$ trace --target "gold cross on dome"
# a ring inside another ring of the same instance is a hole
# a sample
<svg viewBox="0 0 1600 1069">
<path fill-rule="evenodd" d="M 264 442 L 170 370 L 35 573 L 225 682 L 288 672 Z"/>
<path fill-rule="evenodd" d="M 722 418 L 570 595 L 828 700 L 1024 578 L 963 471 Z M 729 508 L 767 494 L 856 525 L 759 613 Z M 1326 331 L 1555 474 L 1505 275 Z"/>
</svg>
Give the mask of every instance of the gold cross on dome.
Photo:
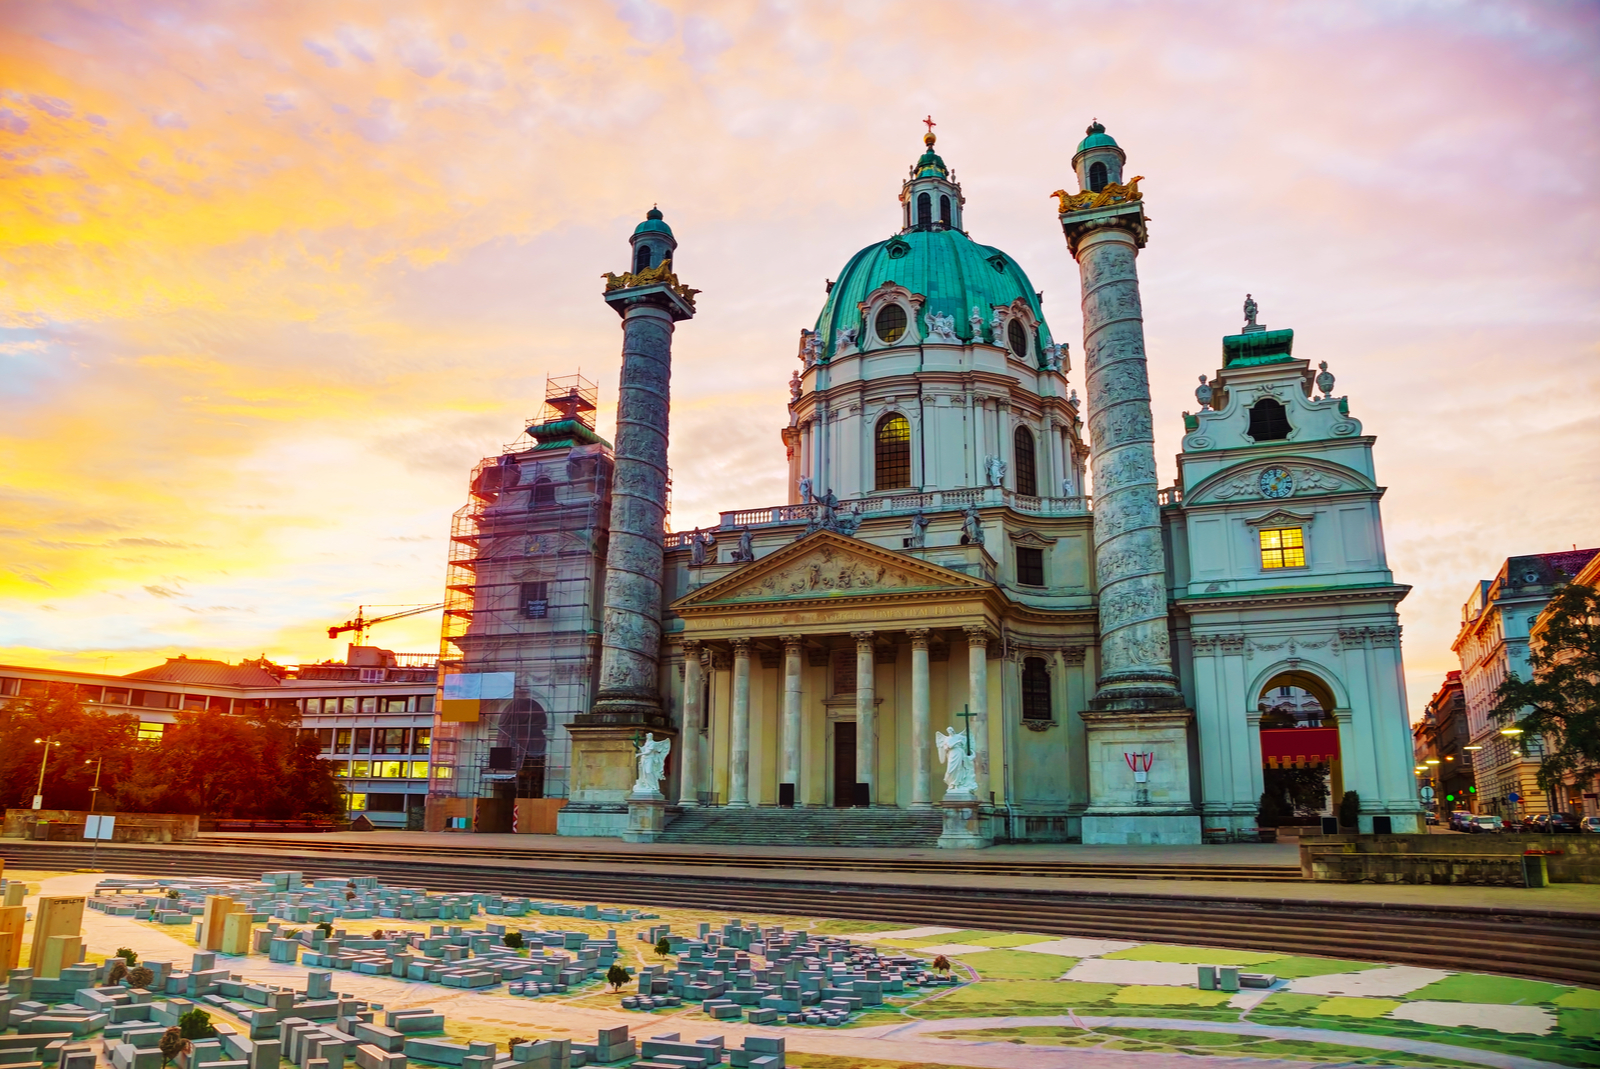
<svg viewBox="0 0 1600 1069">
<path fill-rule="evenodd" d="M 922 121 L 928 126 L 928 132 L 932 134 L 933 128 L 937 123 L 931 119 L 931 114 Z"/>
</svg>

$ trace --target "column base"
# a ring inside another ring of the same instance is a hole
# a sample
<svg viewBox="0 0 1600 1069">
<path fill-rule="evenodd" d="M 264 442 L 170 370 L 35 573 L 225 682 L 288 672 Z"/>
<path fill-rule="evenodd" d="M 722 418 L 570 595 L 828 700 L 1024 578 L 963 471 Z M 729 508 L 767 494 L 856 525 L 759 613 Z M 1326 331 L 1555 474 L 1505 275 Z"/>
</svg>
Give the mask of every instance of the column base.
<svg viewBox="0 0 1600 1069">
<path fill-rule="evenodd" d="M 1082 844 L 1149 845 L 1153 844 L 1198 845 L 1202 842 L 1201 818 L 1198 814 L 1117 812 L 1096 813 L 1091 811 L 1084 814 L 1081 824 Z"/>
</svg>

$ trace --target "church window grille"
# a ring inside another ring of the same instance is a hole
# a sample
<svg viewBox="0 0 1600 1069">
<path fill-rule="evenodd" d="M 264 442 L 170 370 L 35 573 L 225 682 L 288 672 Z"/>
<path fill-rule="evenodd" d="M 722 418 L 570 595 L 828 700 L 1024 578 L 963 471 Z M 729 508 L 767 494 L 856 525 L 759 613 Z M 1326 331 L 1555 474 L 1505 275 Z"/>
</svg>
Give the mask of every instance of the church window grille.
<svg viewBox="0 0 1600 1069">
<path fill-rule="evenodd" d="M 921 228 L 927 228 L 931 226 L 933 221 L 932 214 L 932 201 L 929 193 L 923 192 L 918 195 L 917 202 L 917 225 Z"/>
<path fill-rule="evenodd" d="M 1038 492 L 1036 459 L 1033 436 L 1027 427 L 1018 426 L 1014 434 L 1014 467 L 1016 475 L 1015 489 L 1018 494 L 1029 496 L 1037 496 Z"/>
<path fill-rule="evenodd" d="M 1263 398 L 1250 409 L 1250 420 L 1247 434 L 1256 442 L 1285 440 L 1293 429 L 1288 421 L 1286 410 L 1280 402 L 1271 398 Z"/>
<path fill-rule="evenodd" d="M 1272 569 L 1306 566 L 1303 531 L 1298 527 L 1262 529 L 1259 534 L 1262 569 Z"/>
<path fill-rule="evenodd" d="M 1028 350 L 1027 333 L 1022 323 L 1016 319 L 1010 319 L 1007 328 L 1007 337 L 1009 345 L 1014 354 L 1020 357 L 1026 357 Z"/>
<path fill-rule="evenodd" d="M 874 328 L 880 340 L 886 344 L 895 344 L 905 333 L 909 321 L 904 308 L 897 303 L 890 303 L 881 308 L 875 317 Z"/>
<path fill-rule="evenodd" d="M 883 418 L 877 426 L 875 448 L 875 489 L 880 490 L 906 488 L 911 485 L 910 454 L 910 428 L 907 419 L 903 415 L 893 414 Z"/>
<path fill-rule="evenodd" d="M 555 503 L 555 486 L 551 480 L 541 478 L 534 483 L 530 500 L 531 506 L 550 505 Z"/>
<path fill-rule="evenodd" d="M 940 200 L 940 221 L 947 227 L 951 225 L 952 221 L 952 205 L 949 195 L 941 195 Z"/>
<path fill-rule="evenodd" d="M 1045 583 L 1043 557 L 1043 550 L 1038 548 L 1016 547 L 1017 582 L 1021 585 L 1043 587 Z"/>
<path fill-rule="evenodd" d="M 634 270 L 638 272 L 648 269 L 652 266 L 652 256 L 650 246 L 642 244 L 637 249 Z"/>
<path fill-rule="evenodd" d="M 524 617 L 530 619 L 542 619 L 548 616 L 549 605 L 547 581 L 521 583 L 521 612 Z"/>
<path fill-rule="evenodd" d="M 1092 192 L 1101 192 L 1108 182 L 1108 172 L 1106 166 L 1103 162 L 1094 162 L 1089 169 L 1089 185 Z"/>
<path fill-rule="evenodd" d="M 1041 658 L 1026 658 L 1023 663 L 1022 682 L 1022 719 L 1026 721 L 1049 721 L 1054 720 L 1051 697 L 1050 677 L 1045 660 Z"/>
</svg>

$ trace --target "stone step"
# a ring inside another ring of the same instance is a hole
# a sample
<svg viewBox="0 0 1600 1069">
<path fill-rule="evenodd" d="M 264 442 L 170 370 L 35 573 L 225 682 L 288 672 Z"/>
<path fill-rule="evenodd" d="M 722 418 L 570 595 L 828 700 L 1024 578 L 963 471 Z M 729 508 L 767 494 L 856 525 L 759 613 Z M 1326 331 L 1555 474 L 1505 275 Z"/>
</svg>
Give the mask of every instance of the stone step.
<svg viewBox="0 0 1600 1069">
<path fill-rule="evenodd" d="M 889 808 L 818 808 L 796 809 L 772 807 L 738 808 L 704 807 L 690 809 L 668 826 L 660 841 L 670 843 L 717 845 L 775 845 L 918 848 L 935 846 L 943 821 L 938 812 L 901 810 Z"/>
</svg>

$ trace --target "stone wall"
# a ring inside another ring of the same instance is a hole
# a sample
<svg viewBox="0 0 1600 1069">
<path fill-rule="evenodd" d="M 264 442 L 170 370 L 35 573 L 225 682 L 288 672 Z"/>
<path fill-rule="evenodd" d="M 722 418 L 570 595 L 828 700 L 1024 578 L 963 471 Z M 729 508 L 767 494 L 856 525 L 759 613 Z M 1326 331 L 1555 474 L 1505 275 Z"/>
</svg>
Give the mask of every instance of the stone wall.
<svg viewBox="0 0 1600 1069">
<path fill-rule="evenodd" d="M 139 813 L 135 814 L 116 814 L 112 842 L 166 842 L 192 840 L 198 836 L 200 818 L 196 815 Z M 34 838 L 34 826 L 41 821 L 75 826 L 75 832 L 66 838 L 80 839 L 89 812 L 45 809 L 6 809 L 1 835 L 10 838 Z"/>
<path fill-rule="evenodd" d="M 1301 866 L 1304 877 L 1327 882 L 1456 883 L 1507 883 L 1520 886 L 1521 855 L 1530 851 L 1545 852 L 1551 883 L 1600 883 L 1600 836 L 1580 835 L 1488 834 L 1467 835 L 1405 834 L 1385 836 L 1347 835 L 1313 836 L 1300 839 Z"/>
</svg>

